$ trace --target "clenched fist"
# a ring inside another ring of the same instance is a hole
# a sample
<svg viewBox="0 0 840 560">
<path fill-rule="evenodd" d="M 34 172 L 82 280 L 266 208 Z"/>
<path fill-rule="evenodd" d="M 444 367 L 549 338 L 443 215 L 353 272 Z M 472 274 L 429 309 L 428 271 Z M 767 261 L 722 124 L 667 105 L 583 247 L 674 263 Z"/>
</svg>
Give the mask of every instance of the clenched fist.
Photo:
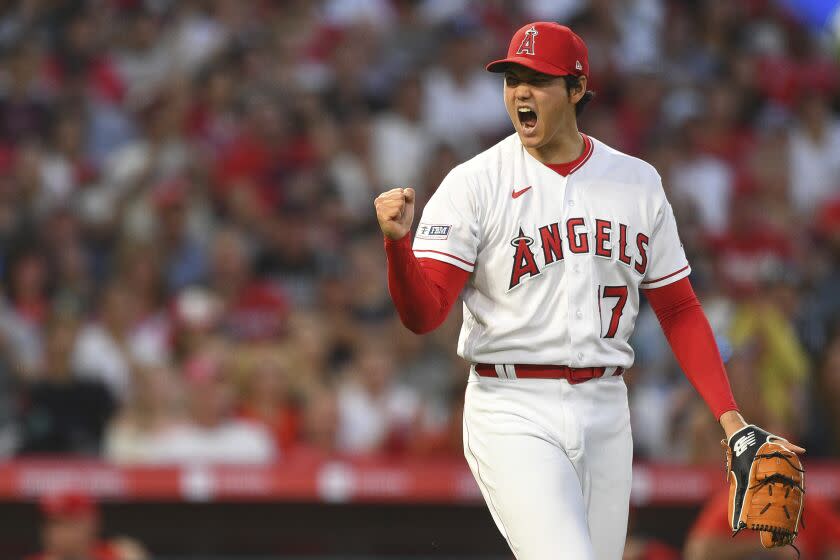
<svg viewBox="0 0 840 560">
<path fill-rule="evenodd" d="M 392 240 L 398 240 L 408 234 L 411 228 L 414 213 L 415 191 L 411 188 L 395 188 L 380 194 L 374 201 L 378 222 L 384 235 Z"/>
</svg>

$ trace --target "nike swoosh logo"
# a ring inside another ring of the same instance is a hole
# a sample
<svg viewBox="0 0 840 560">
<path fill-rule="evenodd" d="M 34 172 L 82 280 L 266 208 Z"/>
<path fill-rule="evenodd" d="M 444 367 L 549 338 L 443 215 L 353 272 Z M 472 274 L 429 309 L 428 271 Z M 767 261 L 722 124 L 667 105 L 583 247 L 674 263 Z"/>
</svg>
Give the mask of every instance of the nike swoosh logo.
<svg viewBox="0 0 840 560">
<path fill-rule="evenodd" d="M 518 191 L 514 189 L 512 192 L 512 198 L 515 199 L 519 197 L 533 187 L 529 186 L 527 187 Z"/>
</svg>

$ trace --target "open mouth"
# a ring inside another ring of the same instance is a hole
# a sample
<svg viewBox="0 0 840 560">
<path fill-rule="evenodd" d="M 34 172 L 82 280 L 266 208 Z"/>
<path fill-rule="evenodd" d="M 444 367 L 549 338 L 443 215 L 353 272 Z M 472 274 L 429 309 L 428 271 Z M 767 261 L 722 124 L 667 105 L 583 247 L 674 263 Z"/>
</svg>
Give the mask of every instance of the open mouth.
<svg viewBox="0 0 840 560">
<path fill-rule="evenodd" d="M 534 129 L 537 123 L 537 115 L 532 109 L 525 107 L 520 107 L 517 111 L 521 125 L 525 131 L 530 131 Z"/>
</svg>

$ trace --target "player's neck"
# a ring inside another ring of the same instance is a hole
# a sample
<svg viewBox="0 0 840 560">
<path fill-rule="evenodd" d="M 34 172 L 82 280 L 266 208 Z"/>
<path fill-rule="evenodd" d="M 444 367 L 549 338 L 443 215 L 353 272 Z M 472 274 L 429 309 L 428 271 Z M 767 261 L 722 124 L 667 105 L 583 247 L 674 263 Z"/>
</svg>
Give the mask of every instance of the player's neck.
<svg viewBox="0 0 840 560">
<path fill-rule="evenodd" d="M 576 126 L 572 126 L 567 130 L 559 131 L 552 137 L 551 141 L 541 146 L 535 147 L 525 147 L 529 154 L 542 163 L 547 164 L 561 164 L 571 162 L 577 159 L 582 153 L 584 149 L 584 141 Z"/>
</svg>

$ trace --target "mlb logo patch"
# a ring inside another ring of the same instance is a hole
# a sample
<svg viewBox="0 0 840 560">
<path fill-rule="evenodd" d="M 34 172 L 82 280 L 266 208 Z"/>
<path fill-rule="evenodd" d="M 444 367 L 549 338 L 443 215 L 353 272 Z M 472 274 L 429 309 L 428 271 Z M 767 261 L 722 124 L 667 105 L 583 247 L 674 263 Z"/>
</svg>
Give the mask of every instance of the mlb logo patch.
<svg viewBox="0 0 840 560">
<path fill-rule="evenodd" d="M 418 227 L 416 237 L 421 239 L 432 240 L 447 240 L 451 227 L 450 225 L 438 225 L 421 223 Z"/>
</svg>

